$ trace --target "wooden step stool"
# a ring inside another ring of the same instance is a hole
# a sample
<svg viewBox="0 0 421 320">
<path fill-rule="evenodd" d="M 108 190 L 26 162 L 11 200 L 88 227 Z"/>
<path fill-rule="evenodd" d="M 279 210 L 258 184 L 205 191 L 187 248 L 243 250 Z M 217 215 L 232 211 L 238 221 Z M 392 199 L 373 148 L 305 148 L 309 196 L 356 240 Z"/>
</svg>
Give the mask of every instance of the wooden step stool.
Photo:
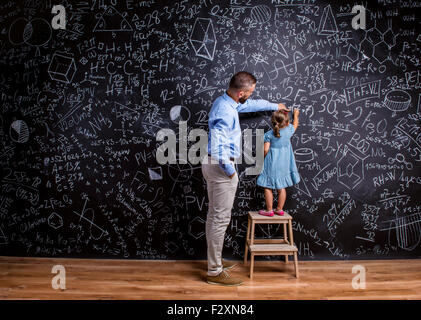
<svg viewBox="0 0 421 320">
<path fill-rule="evenodd" d="M 287 212 L 283 216 L 275 215 L 271 217 L 261 215 L 256 211 L 250 211 L 248 214 L 248 225 L 246 238 L 244 264 L 247 264 L 248 250 L 250 251 L 250 278 L 253 279 L 254 257 L 256 255 L 284 255 L 286 264 L 288 261 L 288 255 L 293 255 L 294 257 L 295 276 L 299 279 L 298 269 L 297 248 L 294 244 L 293 240 L 292 223 L 292 217 Z M 254 239 L 255 233 L 255 224 L 283 224 L 283 239 Z M 289 236 L 287 233 L 287 224 L 288 226 Z"/>
</svg>

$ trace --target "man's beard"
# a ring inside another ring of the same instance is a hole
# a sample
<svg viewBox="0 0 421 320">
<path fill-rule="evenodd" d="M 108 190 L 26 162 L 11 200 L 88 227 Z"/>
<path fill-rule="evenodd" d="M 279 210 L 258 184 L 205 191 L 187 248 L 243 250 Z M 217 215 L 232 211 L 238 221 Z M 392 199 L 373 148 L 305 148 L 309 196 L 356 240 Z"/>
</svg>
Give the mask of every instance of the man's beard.
<svg viewBox="0 0 421 320">
<path fill-rule="evenodd" d="M 242 104 L 244 104 L 248 98 L 239 98 L 239 102 Z"/>
</svg>

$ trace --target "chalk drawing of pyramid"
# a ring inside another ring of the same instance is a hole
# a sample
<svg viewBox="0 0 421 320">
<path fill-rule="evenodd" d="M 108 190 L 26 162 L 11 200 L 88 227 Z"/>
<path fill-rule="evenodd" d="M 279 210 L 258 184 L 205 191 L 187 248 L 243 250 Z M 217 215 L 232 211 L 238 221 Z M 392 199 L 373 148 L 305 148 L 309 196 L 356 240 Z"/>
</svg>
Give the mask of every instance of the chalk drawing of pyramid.
<svg viewBox="0 0 421 320">
<path fill-rule="evenodd" d="M 338 32 L 338 27 L 337 29 L 336 21 L 332 12 L 331 6 L 329 4 L 324 10 L 322 16 L 319 26 L 318 30 L 318 34 L 321 35 L 330 35 Z"/>
<path fill-rule="evenodd" d="M 312 196 L 308 188 L 306 183 L 305 183 L 304 179 L 300 179 L 300 182 L 296 185 L 294 187 L 305 194 L 310 197 L 312 197 Z"/>
<path fill-rule="evenodd" d="M 213 60 L 217 43 L 212 21 L 206 18 L 197 18 L 194 25 L 192 32 L 189 39 L 197 56 L 199 56 L 211 60 Z"/>
<path fill-rule="evenodd" d="M 109 6 L 104 13 L 97 16 L 98 21 L 94 29 L 95 32 L 106 31 L 120 32 L 121 31 L 133 31 L 133 30 L 130 24 L 121 13 L 120 13 L 114 8 Z"/>
</svg>

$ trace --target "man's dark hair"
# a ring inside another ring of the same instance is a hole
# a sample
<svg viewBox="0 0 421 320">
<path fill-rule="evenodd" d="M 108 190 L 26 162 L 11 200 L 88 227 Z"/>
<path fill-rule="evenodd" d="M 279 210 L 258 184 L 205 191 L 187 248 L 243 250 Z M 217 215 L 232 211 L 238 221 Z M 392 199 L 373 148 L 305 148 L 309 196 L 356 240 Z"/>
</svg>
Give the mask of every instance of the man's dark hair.
<svg viewBox="0 0 421 320">
<path fill-rule="evenodd" d="M 257 82 L 256 78 L 251 73 L 244 71 L 243 71 L 236 73 L 231 79 L 229 84 L 229 88 L 237 90 L 246 90 L 251 87 L 251 86 Z"/>
</svg>

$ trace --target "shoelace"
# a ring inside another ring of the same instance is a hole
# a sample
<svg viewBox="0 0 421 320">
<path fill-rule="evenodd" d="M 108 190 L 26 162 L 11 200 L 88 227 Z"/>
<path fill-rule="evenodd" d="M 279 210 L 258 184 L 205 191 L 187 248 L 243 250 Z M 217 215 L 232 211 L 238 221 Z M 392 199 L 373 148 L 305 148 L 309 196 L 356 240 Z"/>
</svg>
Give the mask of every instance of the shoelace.
<svg viewBox="0 0 421 320">
<path fill-rule="evenodd" d="M 228 272 L 224 270 L 222 270 L 222 273 L 225 278 L 230 278 L 230 276 Z"/>
</svg>

